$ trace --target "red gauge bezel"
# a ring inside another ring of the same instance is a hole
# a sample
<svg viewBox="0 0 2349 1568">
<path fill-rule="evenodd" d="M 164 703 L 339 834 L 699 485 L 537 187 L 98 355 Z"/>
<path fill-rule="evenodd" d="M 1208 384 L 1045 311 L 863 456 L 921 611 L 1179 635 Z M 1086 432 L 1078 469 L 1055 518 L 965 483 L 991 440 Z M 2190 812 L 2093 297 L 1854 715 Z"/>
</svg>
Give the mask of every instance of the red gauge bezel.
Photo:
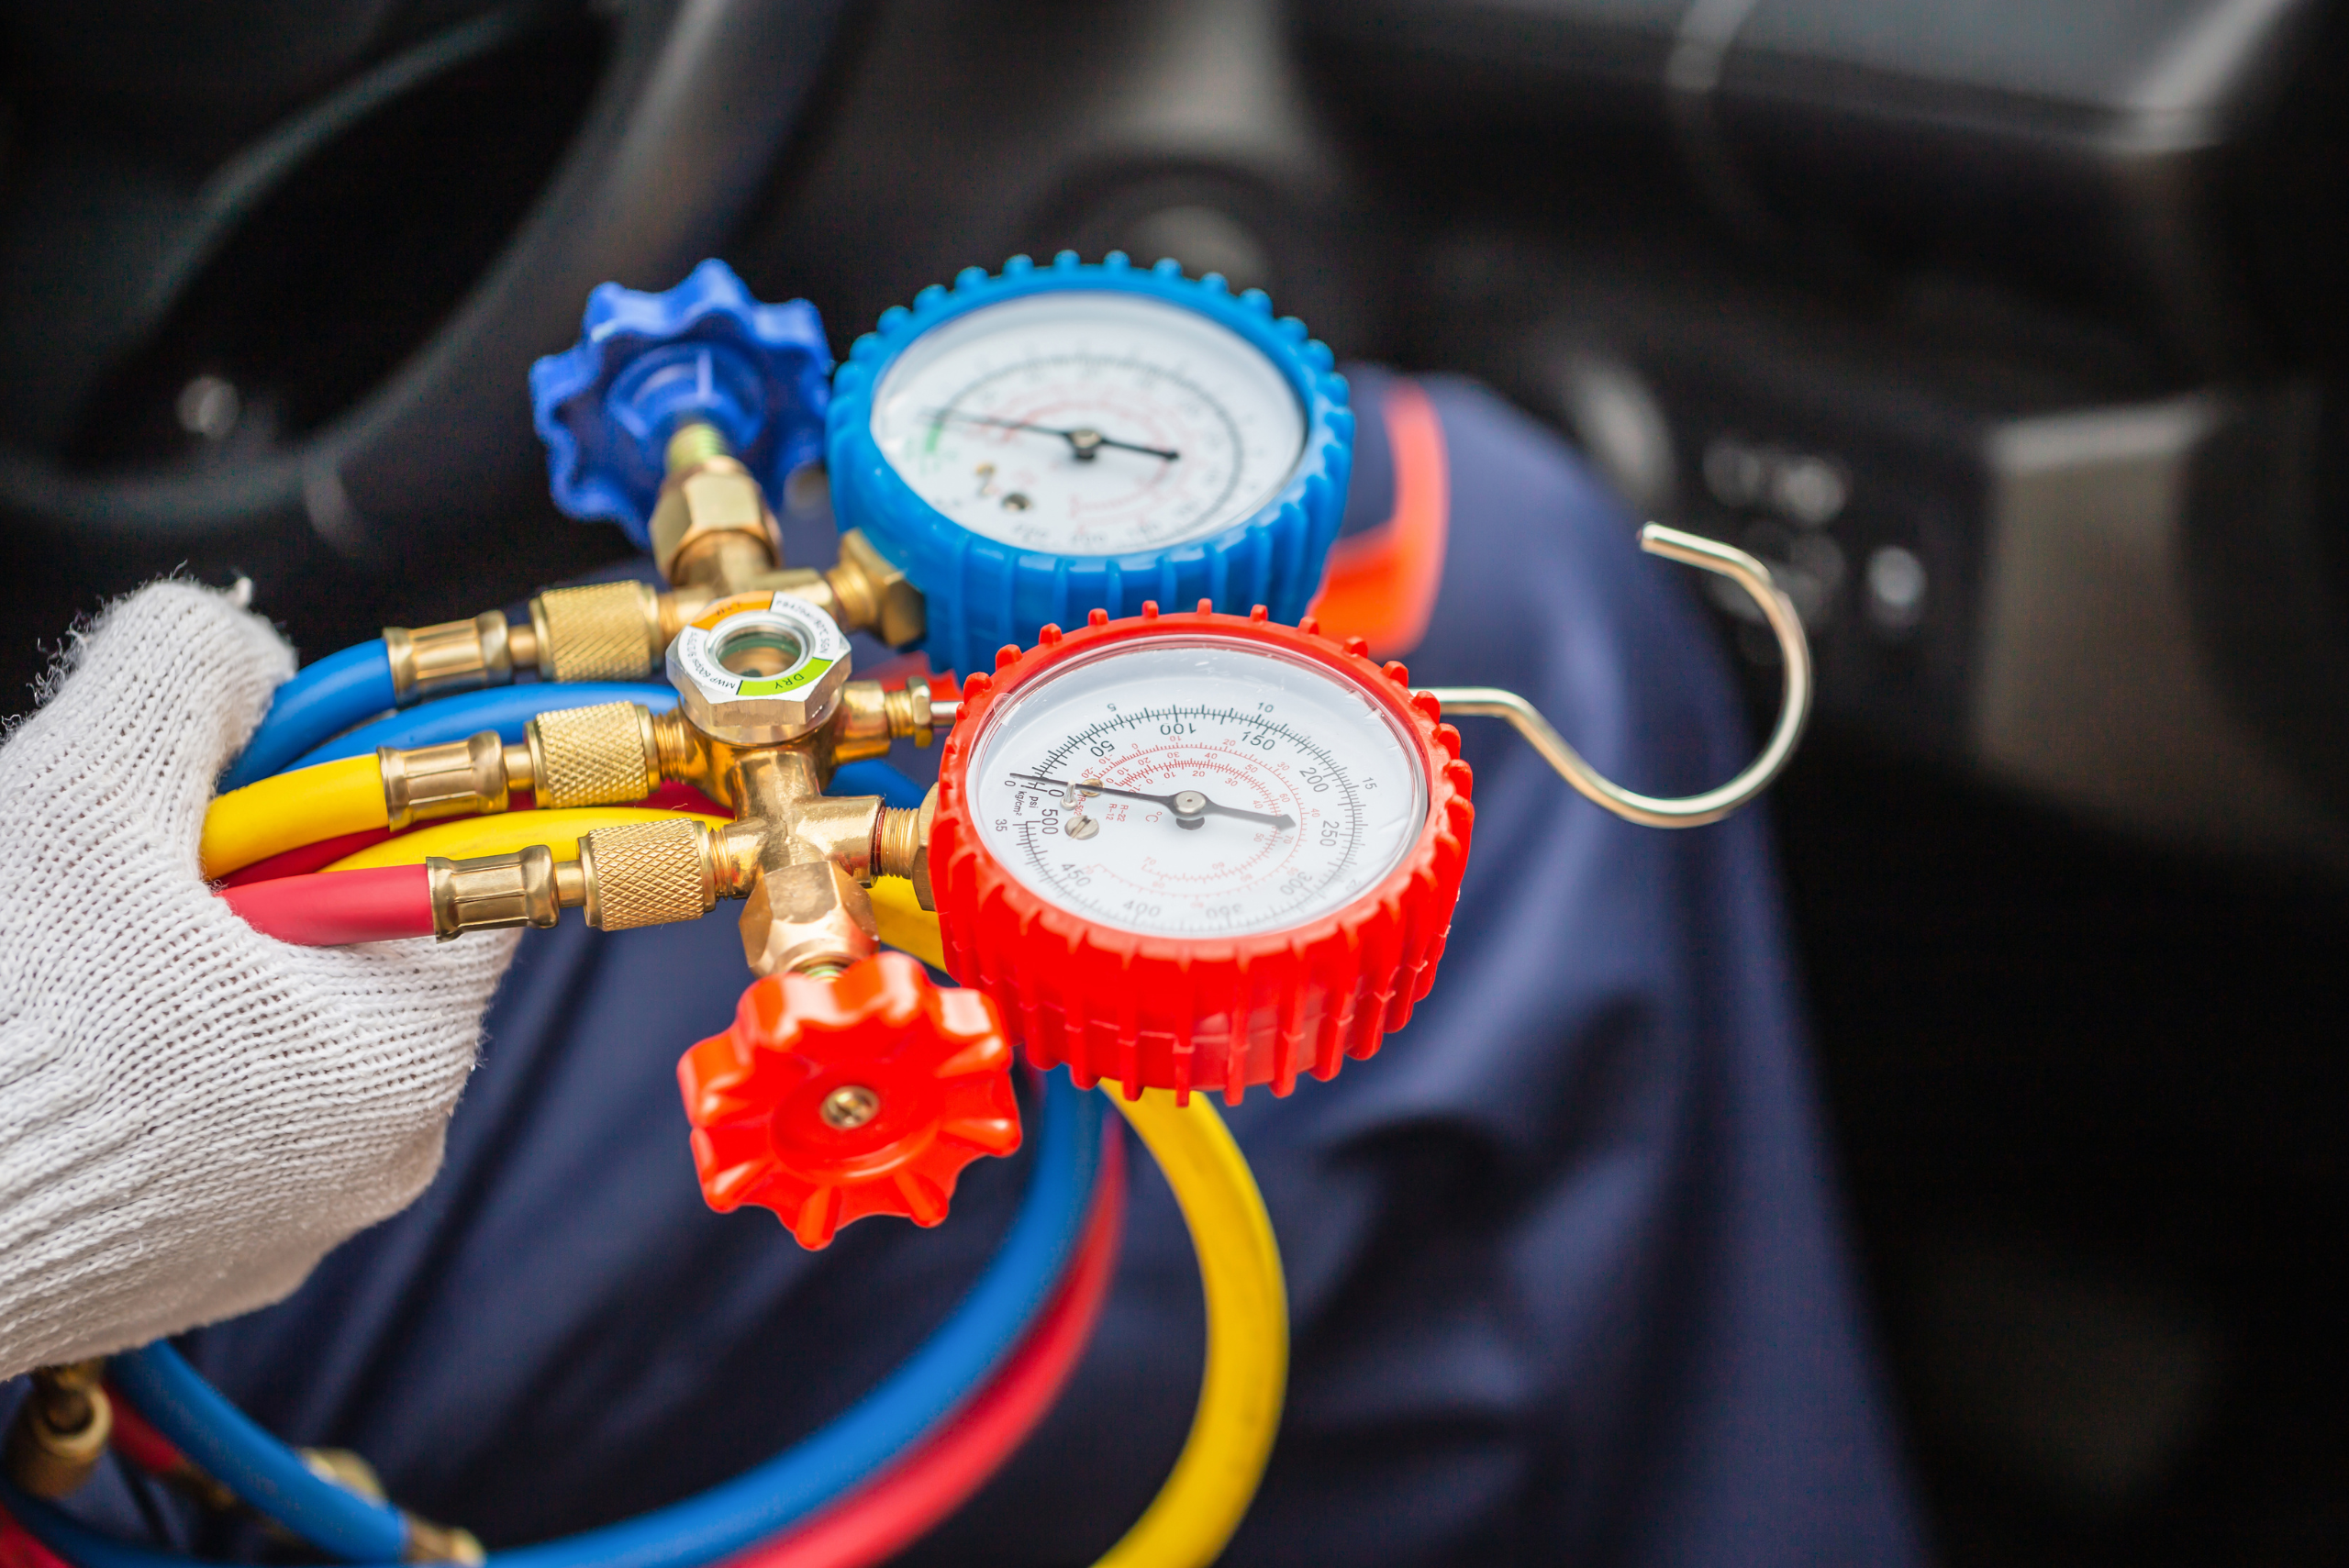
<svg viewBox="0 0 2349 1568">
<path fill-rule="evenodd" d="M 1139 617 L 1111 621 L 1102 610 L 1074 633 L 1046 626 L 1035 649 L 1003 648 L 994 672 L 965 679 L 959 717 L 943 747 L 930 846 L 930 873 L 948 971 L 990 996 L 1039 1068 L 1067 1063 L 1080 1086 L 1114 1079 L 1131 1098 L 1144 1088 L 1220 1090 L 1232 1105 L 1255 1083 L 1286 1095 L 1302 1073 L 1331 1078 L 1346 1059 L 1369 1057 L 1429 991 L 1447 937 L 1471 841 L 1473 776 L 1434 697 L 1410 692 L 1404 665 L 1373 663 L 1359 638 L 1339 645 L 1308 619 L 1294 628 L 1271 622 L 1261 606 L 1246 617 L 1212 613 L 1205 600 L 1197 612 L 1161 615 L 1153 603 Z M 1427 815 L 1413 846 L 1378 884 L 1333 912 L 1285 930 L 1237 937 L 1168 939 L 1100 926 L 1044 901 L 992 855 L 972 824 L 967 774 L 992 707 L 1074 660 L 1117 643 L 1205 635 L 1258 644 L 1336 673 L 1381 706 L 1418 748 L 1428 791 Z"/>
</svg>

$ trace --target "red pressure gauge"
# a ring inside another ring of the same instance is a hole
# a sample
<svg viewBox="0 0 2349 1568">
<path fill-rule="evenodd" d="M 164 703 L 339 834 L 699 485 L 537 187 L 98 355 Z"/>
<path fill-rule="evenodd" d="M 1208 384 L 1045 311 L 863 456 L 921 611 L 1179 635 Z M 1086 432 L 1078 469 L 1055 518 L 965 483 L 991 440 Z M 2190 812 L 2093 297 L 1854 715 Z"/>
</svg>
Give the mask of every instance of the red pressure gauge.
<svg viewBox="0 0 2349 1568">
<path fill-rule="evenodd" d="M 972 674 L 942 758 L 930 860 L 947 964 L 959 980 L 993 996 L 1039 1066 L 1067 1062 L 1078 1083 L 1221 1090 L 1232 1104 L 1254 1083 L 1286 1095 L 1302 1073 L 1331 1077 L 1346 1057 L 1368 1057 L 1431 986 L 1459 891 L 1473 822 L 1470 772 L 1434 698 L 1410 693 L 1403 665 L 1372 663 L 1358 640 L 1341 648 L 1316 629 L 1212 613 L 1108 618 L 1069 634 L 1048 627 L 1034 650 L 1004 649 L 994 674 Z"/>
</svg>

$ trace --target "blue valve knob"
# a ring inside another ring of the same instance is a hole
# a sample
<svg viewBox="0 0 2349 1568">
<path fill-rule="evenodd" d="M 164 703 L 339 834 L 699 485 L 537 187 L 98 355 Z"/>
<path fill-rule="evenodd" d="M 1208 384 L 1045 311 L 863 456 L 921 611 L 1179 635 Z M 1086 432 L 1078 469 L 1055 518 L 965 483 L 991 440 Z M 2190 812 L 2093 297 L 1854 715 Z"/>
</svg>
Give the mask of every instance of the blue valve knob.
<svg viewBox="0 0 2349 1568">
<path fill-rule="evenodd" d="M 832 365 L 818 313 L 806 300 L 769 306 L 756 301 L 725 262 L 710 258 L 674 288 L 652 295 L 605 283 L 590 294 L 578 344 L 534 362 L 529 376 L 535 426 L 547 449 L 552 500 L 574 518 L 615 520 L 640 547 L 649 545 L 648 522 L 665 473 L 667 442 L 683 424 L 707 422 L 774 497 L 792 471 L 820 455 Z"/>
</svg>

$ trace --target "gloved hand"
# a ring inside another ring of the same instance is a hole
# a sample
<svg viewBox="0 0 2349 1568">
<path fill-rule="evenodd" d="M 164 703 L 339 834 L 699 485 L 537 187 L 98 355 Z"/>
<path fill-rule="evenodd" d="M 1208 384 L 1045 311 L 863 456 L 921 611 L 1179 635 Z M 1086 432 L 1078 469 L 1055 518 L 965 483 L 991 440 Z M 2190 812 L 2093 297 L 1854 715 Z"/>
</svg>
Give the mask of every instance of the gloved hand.
<svg viewBox="0 0 2349 1568">
<path fill-rule="evenodd" d="M 45 705 L 0 746 L 0 1374 L 132 1346 L 280 1299 L 340 1240 L 406 1206 L 439 1167 L 447 1119 L 473 1064 L 486 1005 L 513 952 L 514 932 L 328 950 L 285 946 L 246 927 L 199 875 L 197 840 L 216 775 L 249 737 L 295 660 L 273 629 L 216 590 L 167 581 L 117 603 L 75 645 Z"/>
</svg>

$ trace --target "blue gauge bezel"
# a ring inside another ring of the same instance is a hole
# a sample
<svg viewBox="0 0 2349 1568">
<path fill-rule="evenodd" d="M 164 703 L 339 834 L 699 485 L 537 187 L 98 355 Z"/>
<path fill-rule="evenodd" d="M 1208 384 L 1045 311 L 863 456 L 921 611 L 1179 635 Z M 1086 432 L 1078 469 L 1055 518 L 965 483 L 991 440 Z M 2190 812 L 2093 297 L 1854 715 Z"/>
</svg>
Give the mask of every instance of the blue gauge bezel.
<svg viewBox="0 0 2349 1568">
<path fill-rule="evenodd" d="M 1045 624 L 1074 627 L 1097 606 L 1117 617 L 1137 614 L 1145 601 L 1187 610 L 1207 598 L 1219 611 L 1244 615 L 1260 603 L 1283 622 L 1299 619 L 1319 586 L 1324 562 L 1341 517 L 1352 456 L 1353 416 L 1330 351 L 1293 317 L 1276 317 L 1262 290 L 1234 295 L 1218 273 L 1190 280 L 1172 260 L 1141 269 L 1115 251 L 1096 265 L 1063 251 L 1047 267 L 1016 255 L 997 276 L 974 267 L 883 315 L 875 331 L 858 339 L 836 374 L 824 439 L 836 520 L 841 531 L 859 528 L 924 593 L 928 628 L 921 644 L 935 667 L 964 673 L 991 669 L 1004 644 L 1031 645 Z M 1279 493 L 1252 515 L 1208 537 L 1153 550 L 1096 556 L 1060 555 L 1020 549 L 970 531 L 924 502 L 886 459 L 870 432 L 873 391 L 904 350 L 934 328 L 994 304 L 1063 290 L 1139 295 L 1194 311 L 1236 333 L 1272 361 L 1298 399 L 1307 429 L 1299 459 Z"/>
</svg>

